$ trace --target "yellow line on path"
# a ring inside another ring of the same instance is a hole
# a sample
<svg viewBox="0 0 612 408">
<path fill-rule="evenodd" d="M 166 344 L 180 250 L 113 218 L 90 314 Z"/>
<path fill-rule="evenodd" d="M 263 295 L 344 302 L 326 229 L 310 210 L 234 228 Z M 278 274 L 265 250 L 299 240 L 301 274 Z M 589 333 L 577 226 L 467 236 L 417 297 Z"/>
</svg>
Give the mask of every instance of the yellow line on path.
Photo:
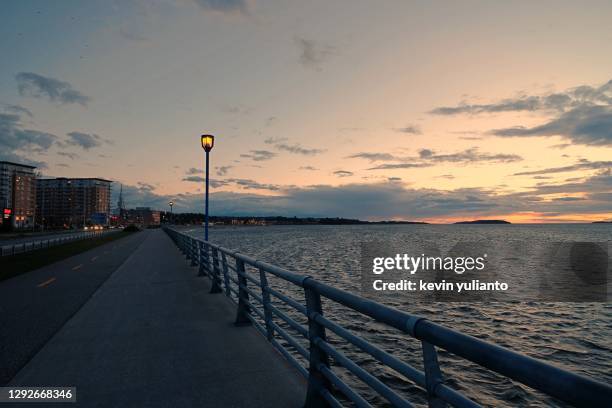
<svg viewBox="0 0 612 408">
<path fill-rule="evenodd" d="M 37 285 L 38 288 L 46 286 L 51 283 L 55 281 L 57 279 L 55 277 L 48 279 L 48 280 L 41 283 Z"/>
<path fill-rule="evenodd" d="M 72 270 L 76 270 L 80 269 L 83 265 L 84 264 L 80 264 L 72 268 Z"/>
</svg>

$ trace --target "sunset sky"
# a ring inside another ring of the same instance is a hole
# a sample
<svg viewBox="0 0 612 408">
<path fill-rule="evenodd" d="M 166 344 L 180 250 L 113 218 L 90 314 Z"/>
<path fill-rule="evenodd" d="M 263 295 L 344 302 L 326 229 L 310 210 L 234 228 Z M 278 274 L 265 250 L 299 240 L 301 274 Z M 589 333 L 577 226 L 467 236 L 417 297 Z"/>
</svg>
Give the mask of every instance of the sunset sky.
<svg viewBox="0 0 612 408">
<path fill-rule="evenodd" d="M 516 222 L 572 222 L 612 220 L 612 2 L 514 1 L 281 1 L 255 0 L 29 1 L 0 1 L 0 159 L 35 164 L 44 176 L 101 177 L 123 184 L 127 206 L 149 206 L 166 211 L 169 199 L 176 201 L 175 211 L 203 211 L 203 155 L 198 136 L 205 132 L 217 135 L 212 158 L 211 215 L 336 216 L 374 220 L 397 219 L 442 222 L 481 218 L 502 218 Z"/>
</svg>

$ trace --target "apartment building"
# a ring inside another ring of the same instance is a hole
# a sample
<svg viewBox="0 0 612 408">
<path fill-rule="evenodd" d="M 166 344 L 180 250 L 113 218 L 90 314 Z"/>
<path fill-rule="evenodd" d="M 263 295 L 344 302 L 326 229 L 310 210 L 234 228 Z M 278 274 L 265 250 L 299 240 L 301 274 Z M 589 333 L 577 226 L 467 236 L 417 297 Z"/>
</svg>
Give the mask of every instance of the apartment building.
<svg viewBox="0 0 612 408">
<path fill-rule="evenodd" d="M 0 208 L 2 211 L 0 219 L 0 228 L 7 230 L 12 229 L 25 229 L 34 228 L 36 199 L 36 176 L 33 170 L 37 167 L 5 161 L 0 161 Z"/>
<path fill-rule="evenodd" d="M 99 178 L 60 178 L 41 178 L 37 180 L 37 222 L 48 228 L 73 228 L 94 225 L 107 225 L 109 221 L 111 192 L 111 181 Z"/>
</svg>

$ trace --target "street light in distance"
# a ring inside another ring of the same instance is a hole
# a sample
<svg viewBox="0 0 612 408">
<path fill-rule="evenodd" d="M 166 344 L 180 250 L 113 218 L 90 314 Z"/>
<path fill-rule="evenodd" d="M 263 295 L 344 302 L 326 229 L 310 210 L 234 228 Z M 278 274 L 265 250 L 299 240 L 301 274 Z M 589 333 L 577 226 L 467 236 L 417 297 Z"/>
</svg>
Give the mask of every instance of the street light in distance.
<svg viewBox="0 0 612 408">
<path fill-rule="evenodd" d="M 201 143 L 203 150 L 204 148 L 206 158 L 205 163 L 206 170 L 205 173 L 205 241 L 208 241 L 208 235 L 209 213 L 209 154 L 212 149 L 214 145 L 214 136 L 209 134 L 201 135 Z"/>
</svg>

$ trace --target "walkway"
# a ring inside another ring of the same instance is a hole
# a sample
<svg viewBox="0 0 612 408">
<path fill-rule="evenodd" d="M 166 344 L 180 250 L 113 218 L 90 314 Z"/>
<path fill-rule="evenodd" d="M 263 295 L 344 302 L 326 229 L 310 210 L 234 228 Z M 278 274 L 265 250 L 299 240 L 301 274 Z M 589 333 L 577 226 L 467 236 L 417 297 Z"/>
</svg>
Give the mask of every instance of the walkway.
<svg viewBox="0 0 612 408">
<path fill-rule="evenodd" d="M 14 386 L 77 386 L 77 406 L 99 407 L 301 407 L 304 402 L 306 385 L 297 372 L 251 327 L 235 327 L 232 323 L 236 307 L 223 295 L 208 295 L 209 279 L 197 278 L 197 269 L 191 268 L 166 234 L 160 230 L 148 232 L 145 240 L 135 251 L 94 294 L 90 299 L 9 383 Z"/>
</svg>

